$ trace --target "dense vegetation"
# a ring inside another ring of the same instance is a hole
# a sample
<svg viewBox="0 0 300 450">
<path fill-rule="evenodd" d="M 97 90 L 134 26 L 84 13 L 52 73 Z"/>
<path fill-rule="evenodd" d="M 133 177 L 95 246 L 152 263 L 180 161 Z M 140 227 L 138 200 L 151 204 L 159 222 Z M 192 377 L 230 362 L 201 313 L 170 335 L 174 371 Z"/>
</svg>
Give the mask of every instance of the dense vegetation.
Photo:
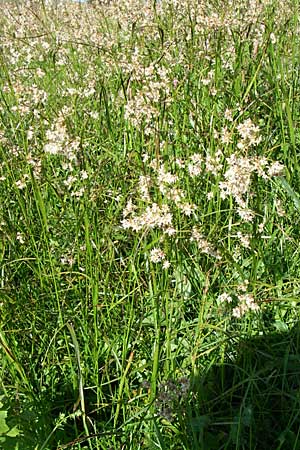
<svg viewBox="0 0 300 450">
<path fill-rule="evenodd" d="M 159 449 L 163 450 L 300 449 L 300 331 L 298 326 L 300 281 L 300 192 L 300 93 L 299 62 L 300 28 L 298 0 L 248 0 L 123 0 L 89 4 L 28 2 L 23 4 L 3 3 L 0 20 L 0 304 L 0 441 L 3 449 L 28 450 L 80 449 L 117 450 Z"/>
</svg>

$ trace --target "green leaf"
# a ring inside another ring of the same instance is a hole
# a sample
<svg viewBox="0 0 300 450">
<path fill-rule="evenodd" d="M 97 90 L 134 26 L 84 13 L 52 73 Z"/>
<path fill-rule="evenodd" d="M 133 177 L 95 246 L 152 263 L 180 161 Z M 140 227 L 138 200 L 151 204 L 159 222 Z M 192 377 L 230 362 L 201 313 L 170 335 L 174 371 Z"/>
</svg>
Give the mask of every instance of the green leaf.
<svg viewBox="0 0 300 450">
<path fill-rule="evenodd" d="M 286 323 L 280 320 L 276 320 L 274 324 L 275 327 L 277 331 L 282 332 L 288 332 L 288 327 Z"/>
<path fill-rule="evenodd" d="M 6 433 L 6 436 L 11 437 L 15 437 L 19 435 L 20 434 L 20 430 L 16 427 L 18 426 L 16 426 L 14 427 Z"/>
<path fill-rule="evenodd" d="M 293 190 L 293 189 L 285 178 L 281 177 L 279 177 L 279 179 L 283 188 L 293 201 L 295 206 L 299 211 L 300 209 L 300 199 L 298 193 Z"/>
<path fill-rule="evenodd" d="M 5 420 L 7 417 L 7 411 L 1 410 L 0 411 L 0 420 Z"/>
<path fill-rule="evenodd" d="M 0 436 L 7 433 L 9 429 L 9 428 L 6 423 L 5 418 L 1 417 L 2 414 L 1 413 L 6 413 L 7 415 L 6 411 L 0 411 L 0 432 Z"/>
</svg>

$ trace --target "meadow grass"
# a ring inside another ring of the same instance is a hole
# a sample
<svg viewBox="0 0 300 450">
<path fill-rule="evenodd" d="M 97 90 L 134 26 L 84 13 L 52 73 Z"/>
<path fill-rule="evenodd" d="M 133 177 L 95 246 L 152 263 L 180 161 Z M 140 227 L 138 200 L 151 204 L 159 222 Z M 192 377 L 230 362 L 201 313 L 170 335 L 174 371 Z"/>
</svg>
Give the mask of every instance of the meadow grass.
<svg viewBox="0 0 300 450">
<path fill-rule="evenodd" d="M 17 450 L 102 449 L 218 450 L 223 449 L 300 449 L 300 363 L 299 294 L 300 182 L 299 147 L 300 105 L 298 0 L 266 1 L 123 0 L 88 4 L 31 2 L 3 4 L 0 20 L 0 255 L 1 259 L 0 384 L 0 448 Z"/>
</svg>

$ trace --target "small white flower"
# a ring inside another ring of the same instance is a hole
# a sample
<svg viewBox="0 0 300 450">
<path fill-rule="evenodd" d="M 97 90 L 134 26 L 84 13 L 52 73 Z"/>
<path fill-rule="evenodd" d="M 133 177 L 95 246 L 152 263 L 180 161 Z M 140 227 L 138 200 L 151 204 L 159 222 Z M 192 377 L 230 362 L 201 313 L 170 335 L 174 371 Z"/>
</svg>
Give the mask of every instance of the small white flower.
<svg viewBox="0 0 300 450">
<path fill-rule="evenodd" d="M 285 166 L 277 161 L 273 163 L 272 163 L 269 168 L 268 171 L 268 175 L 271 177 L 280 176 L 283 174 Z"/>
<path fill-rule="evenodd" d="M 158 263 L 164 260 L 165 260 L 165 253 L 159 248 L 153 248 L 150 252 L 150 261 L 154 263 Z"/>
<path fill-rule="evenodd" d="M 270 40 L 273 45 L 277 42 L 277 40 L 275 34 L 272 32 L 270 35 Z"/>
<path fill-rule="evenodd" d="M 250 248 L 250 240 L 251 236 L 249 235 L 244 235 L 239 231 L 238 233 L 237 231 L 237 236 L 240 241 L 241 245 L 246 248 Z"/>
<path fill-rule="evenodd" d="M 249 209 L 245 208 L 238 208 L 237 211 L 242 220 L 246 221 L 247 222 L 253 222 L 254 216 L 254 212 Z"/>
<path fill-rule="evenodd" d="M 224 113 L 224 116 L 227 121 L 231 122 L 233 121 L 232 112 L 231 110 L 227 108 Z"/>
<path fill-rule="evenodd" d="M 21 190 L 25 188 L 26 186 L 26 182 L 23 180 L 19 180 L 15 183 L 17 188 Z"/>
<path fill-rule="evenodd" d="M 168 269 L 170 266 L 170 262 L 167 260 L 166 260 L 163 262 L 163 266 L 162 264 L 163 269 Z"/>
<path fill-rule="evenodd" d="M 16 239 L 22 244 L 26 243 L 25 242 L 24 238 L 22 234 L 23 233 L 17 232 Z"/>
<path fill-rule="evenodd" d="M 166 228 L 165 232 L 168 236 L 172 236 L 176 234 L 176 229 L 172 227 L 167 227 L 169 228 Z"/>
<path fill-rule="evenodd" d="M 232 298 L 229 294 L 225 293 L 224 293 L 220 295 L 219 295 L 217 299 L 219 302 L 223 303 L 228 302 L 226 303 L 230 303 L 232 302 Z"/>
</svg>

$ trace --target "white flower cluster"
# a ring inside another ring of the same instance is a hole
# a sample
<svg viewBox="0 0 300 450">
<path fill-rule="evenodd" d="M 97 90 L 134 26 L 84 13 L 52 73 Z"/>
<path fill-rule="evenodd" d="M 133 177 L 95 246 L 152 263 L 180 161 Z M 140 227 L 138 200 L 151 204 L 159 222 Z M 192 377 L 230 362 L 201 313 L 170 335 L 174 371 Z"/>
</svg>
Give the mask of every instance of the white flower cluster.
<svg viewBox="0 0 300 450">
<path fill-rule="evenodd" d="M 154 247 L 150 252 L 150 261 L 155 264 L 162 262 L 163 262 L 163 267 L 164 269 L 168 269 L 170 267 L 170 263 L 166 258 L 165 252 L 159 248 Z"/>
<path fill-rule="evenodd" d="M 78 139 L 71 141 L 69 137 L 65 126 L 61 117 L 59 117 L 57 121 L 53 124 L 50 130 L 47 130 L 46 134 L 47 142 L 44 146 L 44 152 L 51 155 L 61 155 L 72 161 L 76 161 L 76 153 L 79 147 L 80 143 Z"/>
<path fill-rule="evenodd" d="M 238 296 L 239 304 L 233 309 L 232 313 L 233 317 L 238 318 L 240 318 L 250 311 L 258 312 L 259 311 L 259 307 L 257 303 L 255 303 L 254 299 L 252 294 L 243 294 Z"/>
<path fill-rule="evenodd" d="M 238 148 L 243 150 L 243 149 L 258 145 L 262 140 L 262 138 L 260 134 L 259 135 L 260 130 L 258 126 L 254 125 L 251 119 L 249 118 L 242 123 L 237 126 L 237 129 L 240 135 L 241 139 L 241 141 L 237 144 Z"/>
<path fill-rule="evenodd" d="M 219 251 L 214 248 L 212 244 L 208 242 L 206 238 L 201 234 L 197 228 L 198 227 L 193 227 L 191 239 L 192 242 L 196 242 L 198 247 L 202 254 L 203 253 L 214 257 L 217 259 L 221 259 L 221 255 Z"/>
<path fill-rule="evenodd" d="M 254 157 L 238 156 L 237 154 L 233 154 L 228 158 L 226 159 L 228 167 L 224 175 L 225 181 L 220 181 L 219 186 L 221 193 L 221 198 L 225 199 L 227 197 L 231 195 L 239 206 L 239 211 L 240 216 L 248 216 L 247 220 L 250 219 L 251 214 L 250 210 L 242 212 L 241 208 L 245 210 L 247 206 L 245 199 L 246 195 L 250 196 L 250 187 L 252 174 L 255 173 L 259 176 L 265 179 L 268 179 L 272 176 L 278 176 L 283 172 L 284 166 L 277 162 L 269 165 L 267 159 L 263 157 Z"/>
<path fill-rule="evenodd" d="M 259 312 L 259 305 L 255 301 L 253 295 L 250 293 L 244 293 L 240 292 L 236 297 L 238 301 L 237 306 L 233 308 L 232 312 L 232 316 L 239 319 L 243 316 L 250 311 Z M 217 301 L 222 304 L 232 304 L 233 300 L 232 296 L 225 292 L 218 296 Z M 243 285 L 239 287 L 239 291 L 244 291 L 245 286 Z"/>
<path fill-rule="evenodd" d="M 147 209 L 140 215 L 134 215 L 133 212 L 135 208 L 130 200 L 131 203 L 125 209 L 125 214 L 123 211 L 123 216 L 124 218 L 121 222 L 123 228 L 127 229 L 131 229 L 136 232 L 145 229 L 151 229 L 158 228 L 162 229 L 167 232 L 172 226 L 172 215 L 169 207 L 166 203 L 161 206 L 157 205 L 159 204 L 153 203 L 145 208 Z"/>
</svg>

